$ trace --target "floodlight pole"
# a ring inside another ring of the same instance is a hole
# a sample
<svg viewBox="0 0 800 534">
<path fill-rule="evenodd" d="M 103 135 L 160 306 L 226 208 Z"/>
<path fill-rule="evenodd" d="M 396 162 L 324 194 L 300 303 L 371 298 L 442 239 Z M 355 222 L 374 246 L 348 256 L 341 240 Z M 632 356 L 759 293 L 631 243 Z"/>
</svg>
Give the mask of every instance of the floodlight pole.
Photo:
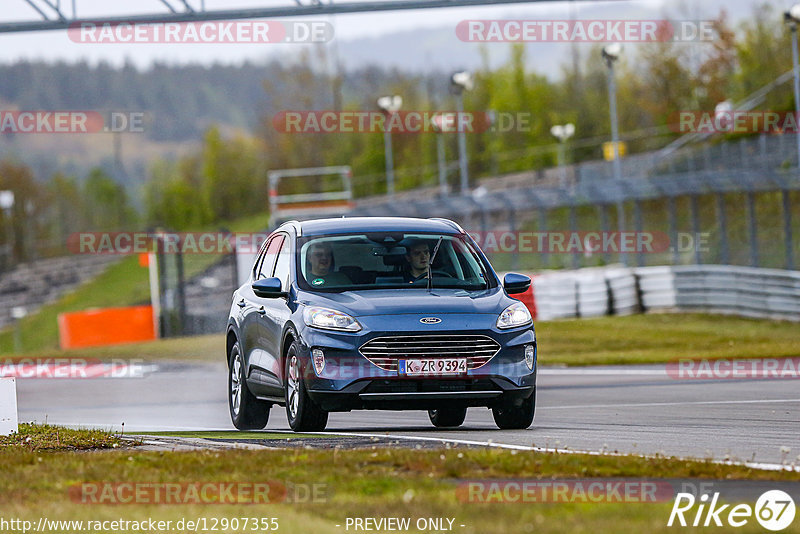
<svg viewBox="0 0 800 534">
<path fill-rule="evenodd" d="M 395 191 L 395 179 L 393 165 L 393 158 L 391 134 L 388 121 L 386 121 L 383 134 L 384 138 L 385 161 L 387 188 L 387 193 L 389 196 L 393 196 Z"/>
<path fill-rule="evenodd" d="M 617 102 L 614 63 L 618 57 L 616 53 L 612 54 L 607 53 L 605 47 L 602 52 L 608 68 L 608 81 L 609 103 L 611 126 L 613 157 L 613 170 L 615 179 L 621 186 L 622 174 L 619 150 L 619 137 L 617 111 Z M 626 255 L 626 251 L 622 251 L 622 245 L 625 241 L 623 235 L 626 226 L 625 221 L 624 200 L 620 197 L 617 203 L 617 210 L 618 228 L 620 235 L 620 255 L 623 265 L 628 266 L 628 259 Z"/>
<path fill-rule="evenodd" d="M 383 132 L 384 138 L 384 144 L 387 190 L 387 195 L 391 197 L 395 191 L 395 181 L 391 132 L 391 120 L 393 113 L 398 112 L 402 105 L 402 98 L 397 95 L 392 96 L 385 96 L 378 99 L 377 104 L 385 116 L 384 128 Z"/>
<path fill-rule="evenodd" d="M 800 113 L 800 62 L 798 58 L 798 43 L 797 26 L 798 22 L 793 19 L 789 18 L 789 24 L 791 32 L 793 66 L 794 88 L 794 94 L 796 118 Z M 795 135 L 798 153 L 798 167 L 800 167 L 800 133 L 796 133 Z M 790 16 L 787 12 L 787 18 Z"/>
<path fill-rule="evenodd" d="M 448 194 L 447 174 L 444 137 L 441 133 L 437 133 L 437 150 L 438 170 L 440 190 L 441 194 L 444 195 Z"/>
<path fill-rule="evenodd" d="M 609 101 L 613 150 L 613 165 L 614 177 L 617 181 L 622 179 L 621 165 L 619 153 L 619 137 L 617 111 L 616 85 L 615 80 L 613 59 L 607 58 L 608 72 L 608 81 Z"/>
<path fill-rule="evenodd" d="M 460 189 L 462 194 L 466 194 L 469 189 L 468 166 L 467 160 L 466 137 L 462 123 L 462 117 L 464 110 L 464 87 L 459 92 L 456 99 L 458 116 L 457 122 L 458 132 L 459 161 L 460 175 Z"/>
</svg>

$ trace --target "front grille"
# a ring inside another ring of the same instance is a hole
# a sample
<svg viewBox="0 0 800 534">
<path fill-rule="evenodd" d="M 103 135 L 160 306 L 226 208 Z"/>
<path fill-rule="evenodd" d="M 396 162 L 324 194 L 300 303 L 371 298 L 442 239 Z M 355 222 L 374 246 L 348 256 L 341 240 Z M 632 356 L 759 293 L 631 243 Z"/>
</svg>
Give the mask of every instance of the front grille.
<svg viewBox="0 0 800 534">
<path fill-rule="evenodd" d="M 437 335 L 410 335 L 378 337 L 367 342 L 360 349 L 361 354 L 377 367 L 386 371 L 398 372 L 398 359 L 457 358 L 466 358 L 468 370 L 476 369 L 488 363 L 500 350 L 500 345 L 490 337 L 483 335 Z"/>
</svg>

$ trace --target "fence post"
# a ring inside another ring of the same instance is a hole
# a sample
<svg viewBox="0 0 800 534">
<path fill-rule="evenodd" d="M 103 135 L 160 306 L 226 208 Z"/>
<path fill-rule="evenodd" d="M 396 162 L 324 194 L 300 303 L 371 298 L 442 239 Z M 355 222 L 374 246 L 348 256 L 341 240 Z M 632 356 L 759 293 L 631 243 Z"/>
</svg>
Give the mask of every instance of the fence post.
<svg viewBox="0 0 800 534">
<path fill-rule="evenodd" d="M 600 204 L 598 207 L 600 213 L 601 225 L 603 235 L 608 235 L 609 231 L 610 231 L 609 227 L 608 208 L 606 204 Z M 607 247 L 602 247 L 602 250 L 604 262 L 607 265 L 611 263 L 611 256 L 610 252 Z"/>
<path fill-rule="evenodd" d="M 758 267 L 759 263 L 757 236 L 757 227 L 755 209 L 755 194 L 751 191 L 746 192 L 746 201 L 748 225 L 749 230 L 750 244 L 751 266 L 754 267 Z"/>
<path fill-rule="evenodd" d="M 696 241 L 699 235 L 699 220 L 697 200 L 697 195 L 694 194 L 689 196 L 690 202 L 690 208 L 692 224 L 693 239 L 695 262 L 698 265 L 702 263 L 700 251 Z"/>
<path fill-rule="evenodd" d="M 668 212 L 669 228 L 671 247 L 673 254 L 673 264 L 675 265 L 679 264 L 680 258 L 678 247 L 676 206 L 676 200 L 674 196 L 668 196 Z"/>
<path fill-rule="evenodd" d="M 537 230 L 540 232 L 547 232 L 548 223 L 547 222 L 547 209 L 542 207 L 543 208 L 539 208 L 539 222 Z M 545 266 L 549 267 L 551 264 L 551 254 L 547 251 L 539 251 L 541 256 L 543 255 L 545 259 Z M 549 248 L 549 239 L 542 241 L 548 243 Z"/>
<path fill-rule="evenodd" d="M 635 229 L 637 236 L 636 243 L 637 241 L 637 250 L 636 254 L 637 260 L 637 266 L 642 267 L 644 266 L 644 256 L 643 252 L 638 244 L 639 236 L 643 231 L 642 213 L 641 206 L 641 201 L 638 199 L 634 199 L 634 219 Z"/>
<path fill-rule="evenodd" d="M 574 236 L 577 230 L 576 212 L 576 208 L 574 204 L 570 204 L 569 209 L 569 216 L 570 232 Z M 572 251 L 571 264 L 572 262 L 572 269 L 578 269 L 580 257 L 579 256 L 579 251 Z"/>
<path fill-rule="evenodd" d="M 508 220 L 509 226 L 511 233 L 516 235 L 517 230 L 516 217 L 516 212 L 513 208 L 509 208 L 508 215 Z M 517 239 L 515 241 L 517 244 L 514 249 L 512 254 L 511 263 L 511 269 L 516 271 L 519 267 L 519 240 L 517 235 Z"/>
<path fill-rule="evenodd" d="M 729 251 L 727 235 L 726 201 L 724 193 L 721 192 L 716 194 L 717 218 L 719 222 L 720 244 L 721 262 L 724 266 L 730 264 L 729 255 Z"/>
<path fill-rule="evenodd" d="M 168 330 L 167 309 L 166 295 L 169 290 L 169 286 L 166 274 L 166 262 L 164 240 L 162 236 L 156 237 L 156 255 L 159 295 L 159 337 L 164 338 L 169 336 L 171 332 Z"/>
<path fill-rule="evenodd" d="M 712 166 L 712 160 L 711 155 L 710 146 L 707 142 L 703 147 L 704 170 L 710 170 Z"/>
<path fill-rule="evenodd" d="M 186 332 L 186 312 L 184 269 L 182 248 L 179 239 L 178 244 L 178 249 L 176 252 L 176 261 L 177 295 L 178 317 L 179 323 L 178 328 L 178 333 L 183 336 Z"/>
<path fill-rule="evenodd" d="M 785 249 L 786 265 L 787 270 L 794 270 L 793 247 L 792 220 L 791 213 L 791 199 L 789 190 L 785 189 L 781 191 L 782 199 L 784 226 Z"/>
</svg>

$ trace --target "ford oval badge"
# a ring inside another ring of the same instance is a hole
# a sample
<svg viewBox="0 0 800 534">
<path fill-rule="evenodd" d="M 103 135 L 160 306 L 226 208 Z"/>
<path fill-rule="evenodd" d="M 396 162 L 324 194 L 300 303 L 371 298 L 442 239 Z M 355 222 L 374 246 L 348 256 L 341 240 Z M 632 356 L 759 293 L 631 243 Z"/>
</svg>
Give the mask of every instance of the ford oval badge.
<svg viewBox="0 0 800 534">
<path fill-rule="evenodd" d="M 424 324 L 437 324 L 441 322 L 441 319 L 437 317 L 425 317 L 420 319 L 420 322 Z"/>
</svg>

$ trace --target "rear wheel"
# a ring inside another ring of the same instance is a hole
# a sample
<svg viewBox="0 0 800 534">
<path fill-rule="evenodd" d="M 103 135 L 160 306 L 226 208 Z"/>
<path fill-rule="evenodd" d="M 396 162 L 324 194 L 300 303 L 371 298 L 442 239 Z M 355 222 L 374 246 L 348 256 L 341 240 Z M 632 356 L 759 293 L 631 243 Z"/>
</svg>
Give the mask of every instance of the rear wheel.
<svg viewBox="0 0 800 534">
<path fill-rule="evenodd" d="M 493 417 L 498 427 L 502 429 L 526 429 L 532 424 L 535 412 L 535 389 L 529 398 L 523 400 L 521 405 L 517 405 L 509 403 L 492 408 Z"/>
<path fill-rule="evenodd" d="M 238 340 L 232 348 L 230 354 L 228 383 L 229 395 L 229 409 L 232 421 L 235 427 L 240 430 L 249 430 L 262 429 L 267 425 L 271 403 L 257 399 L 249 390 L 245 378 L 245 366 Z"/>
<path fill-rule="evenodd" d="M 462 425 L 465 419 L 467 411 L 467 407 L 463 408 L 450 408 L 429 410 L 428 413 L 431 423 L 436 427 L 457 427 Z"/>
<path fill-rule="evenodd" d="M 292 342 L 287 352 L 286 361 L 286 370 L 285 374 L 286 380 L 285 388 L 287 417 L 292 430 L 299 432 L 323 431 L 327 425 L 328 413 L 316 406 L 308 395 L 295 342 Z"/>
</svg>

